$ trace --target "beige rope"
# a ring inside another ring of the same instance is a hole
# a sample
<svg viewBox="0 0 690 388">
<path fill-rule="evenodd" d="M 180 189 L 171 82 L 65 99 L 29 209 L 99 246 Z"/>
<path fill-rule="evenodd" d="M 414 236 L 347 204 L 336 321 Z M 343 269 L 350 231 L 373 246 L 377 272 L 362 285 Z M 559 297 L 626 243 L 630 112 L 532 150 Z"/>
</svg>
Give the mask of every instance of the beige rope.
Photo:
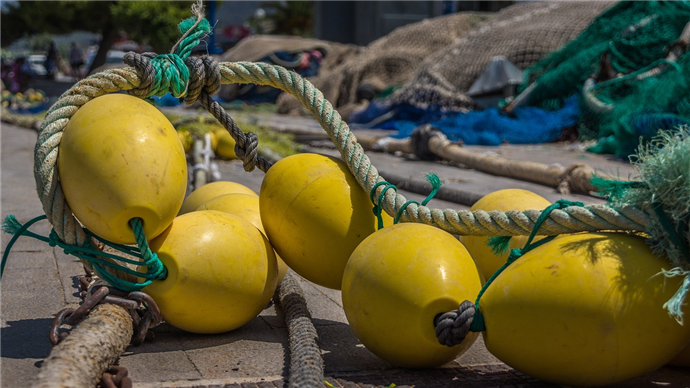
<svg viewBox="0 0 690 388">
<path fill-rule="evenodd" d="M 276 87 L 293 95 L 304 104 L 326 131 L 361 186 L 366 192 L 370 192 L 376 183 L 383 181 L 354 135 L 335 109 L 310 82 L 296 74 L 281 67 L 262 63 L 235 62 L 237 63 L 220 63 L 220 69 L 223 83 L 251 83 Z M 480 212 L 432 209 L 412 203 L 405 210 L 402 217 L 403 221 L 417 222 L 435 226 L 454 234 L 469 235 L 521 235 L 530 233 L 541 211 L 511 212 Z M 571 207 L 553 212 L 549 219 L 541 228 L 539 234 L 555 234 L 602 230 L 624 230 L 643 231 L 648 218 L 647 214 L 641 209 L 630 207 L 615 209 L 605 205 L 591 205 L 583 207 Z M 387 190 L 384 198 L 383 207 L 389 215 L 394 216 L 402 205 L 406 202 L 406 198 L 392 190 Z M 376 199 L 384 188 L 379 186 L 376 193 Z"/>
<path fill-rule="evenodd" d="M 79 82 L 64 94 L 48 112 L 38 137 L 35 153 L 35 173 L 38 193 L 45 212 L 59 237 L 68 244 L 83 245 L 86 237 L 66 202 L 56 174 L 57 151 L 65 126 L 74 113 L 84 104 L 94 98 L 107 93 L 137 88 L 141 81 L 135 70 L 131 67 L 104 71 Z M 360 185 L 366 192 L 370 192 L 376 183 L 383 181 L 354 135 L 335 109 L 311 83 L 297 74 L 281 67 L 264 63 L 219 63 L 222 83 L 251 83 L 276 87 L 296 96 L 310 111 L 326 131 Z M 435 226 L 454 234 L 469 235 L 525 235 L 531 231 L 541 211 L 509 212 L 478 212 L 434 209 L 412 203 L 408 206 L 401 217 L 403 221 L 422 223 Z M 591 205 L 583 207 L 571 207 L 553 212 L 538 234 L 555 234 L 603 230 L 622 230 L 643 231 L 648 219 L 644 210 L 633 207 L 622 207 L 617 209 L 604 205 Z M 384 196 L 383 207 L 388 214 L 394 216 L 407 199 L 389 189 Z M 376 199 L 383 188 L 378 187 Z"/>
</svg>

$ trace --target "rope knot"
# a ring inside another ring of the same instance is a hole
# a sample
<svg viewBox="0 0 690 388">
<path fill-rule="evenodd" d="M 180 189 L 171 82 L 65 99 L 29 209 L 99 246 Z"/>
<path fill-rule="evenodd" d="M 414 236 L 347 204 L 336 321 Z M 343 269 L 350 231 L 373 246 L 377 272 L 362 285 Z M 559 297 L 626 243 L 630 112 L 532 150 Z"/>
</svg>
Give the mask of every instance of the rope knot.
<svg viewBox="0 0 690 388">
<path fill-rule="evenodd" d="M 187 93 L 184 101 L 186 105 L 191 105 L 197 101 L 203 92 L 209 95 L 216 93 L 220 87 L 221 81 L 220 69 L 217 62 L 210 56 L 205 55 L 200 58 L 196 57 L 188 57 L 185 62 L 190 74 L 189 82 L 187 86 Z"/>
<path fill-rule="evenodd" d="M 200 1 L 192 6 L 192 13 L 196 15 L 179 23 L 178 27 L 182 36 L 173 47 L 169 54 L 156 55 L 155 53 L 145 53 L 141 55 L 131 52 L 127 53 L 123 59 L 124 63 L 133 67 L 137 70 L 142 79 L 142 84 L 137 88 L 128 92 L 140 98 L 147 98 L 153 95 L 161 97 L 169 93 L 178 98 L 187 97 L 190 80 L 190 69 L 186 60 L 189 56 L 193 48 L 199 44 L 200 40 L 211 32 L 211 27 L 208 21 L 204 18 L 203 7 Z M 195 82 L 203 84 L 204 76 L 197 73 Z M 193 98 L 196 102 L 198 94 Z"/>
<path fill-rule="evenodd" d="M 48 243 L 50 247 L 54 247 L 59 245 L 61 242 L 59 238 L 59 237 L 55 231 L 56 230 L 51 230 L 51 231 L 48 237 Z M 64 253 L 69 253 L 67 252 L 66 252 Z"/>
<path fill-rule="evenodd" d="M 235 152 L 238 158 L 243 161 L 243 166 L 245 171 L 250 172 L 254 170 L 258 162 L 258 140 L 257 135 L 251 132 L 247 132 L 244 137 L 238 137 L 235 147 Z"/>
<path fill-rule="evenodd" d="M 462 343 L 468 334 L 472 331 L 482 331 L 483 327 L 476 330 L 472 326 L 475 319 L 475 315 L 478 311 L 473 303 L 466 300 L 461 303 L 458 309 L 440 315 L 435 321 L 436 335 L 441 345 L 452 347 Z"/>
</svg>

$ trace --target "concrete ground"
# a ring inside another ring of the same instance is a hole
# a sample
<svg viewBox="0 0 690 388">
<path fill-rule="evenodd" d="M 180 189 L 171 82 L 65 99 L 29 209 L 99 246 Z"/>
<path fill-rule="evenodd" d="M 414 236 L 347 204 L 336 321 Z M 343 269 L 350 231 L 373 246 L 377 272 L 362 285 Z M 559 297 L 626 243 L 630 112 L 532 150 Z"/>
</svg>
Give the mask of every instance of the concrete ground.
<svg viewBox="0 0 690 388">
<path fill-rule="evenodd" d="M 137 387 L 282 387 L 288 375 L 289 351 L 287 332 L 281 311 L 270 304 L 257 318 L 238 330 L 221 335 L 198 335 L 185 333 L 164 324 L 155 329 L 157 338 L 137 347 L 128 347 L 119 364 L 127 367 Z M 79 304 L 77 277 L 83 273 L 78 260 L 35 240 L 22 237 L 12 250 L 1 285 L 1 386 L 8 388 L 30 387 L 35 381 L 40 365 L 50 352 L 47 332 L 54 314 L 66 306 Z M 407 370 L 393 367 L 369 352 L 356 338 L 348 325 L 342 307 L 340 292 L 323 288 L 300 279 L 317 332 L 325 363 L 326 381 L 336 387 L 387 387 L 391 385 L 420 387 L 548 387 L 552 385 L 519 373 L 492 356 L 485 348 L 480 338 L 467 353 L 441 368 L 425 370 Z M 42 214 L 32 175 L 35 131 L 2 124 L 2 189 L 1 216 L 13 214 L 22 222 Z M 552 201 L 562 197 L 551 189 L 539 185 L 490 176 L 469 170 L 437 163 L 429 163 L 383 154 L 369 154 L 374 164 L 381 170 L 419 178 L 423 172 L 436 171 L 447 184 L 483 195 L 499 188 L 517 187 L 532 190 Z M 566 164 L 584 161 L 606 171 L 620 171 L 623 176 L 631 171 L 627 164 L 556 145 L 524 147 L 503 146 L 486 150 L 512 158 Z M 616 387 L 690 387 L 690 370 L 666 367 L 634 380 L 616 385 Z M 249 174 L 236 162 L 219 162 L 223 179 L 243 183 L 258 192 L 263 175 L 260 171 Z M 46 236 L 50 230 L 47 222 L 43 221 L 31 229 Z M 433 199 L 429 206 L 459 208 L 463 206 Z M 591 203 L 602 201 L 582 195 L 566 197 Z M 303 119 L 285 119 L 297 126 L 306 125 Z M 404 193 L 408 198 L 422 200 L 425 195 Z M 3 233 L 2 240 L 3 251 L 10 237 Z M 319 152 L 334 153 L 326 148 Z"/>
</svg>

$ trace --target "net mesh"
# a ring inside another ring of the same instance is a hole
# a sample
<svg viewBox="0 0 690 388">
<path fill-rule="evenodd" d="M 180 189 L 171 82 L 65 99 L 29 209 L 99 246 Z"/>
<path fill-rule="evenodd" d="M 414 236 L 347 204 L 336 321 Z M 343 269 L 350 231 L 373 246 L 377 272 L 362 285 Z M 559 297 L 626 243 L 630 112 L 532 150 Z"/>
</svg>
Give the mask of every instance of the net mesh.
<svg viewBox="0 0 690 388">
<path fill-rule="evenodd" d="M 514 5 L 504 9 L 484 23 L 466 34 L 452 44 L 426 58 L 417 69 L 412 79 L 393 95 L 391 99 L 395 103 L 407 103 L 424 109 L 434 105 L 447 110 L 461 111 L 474 108 L 474 103 L 465 93 L 489 63 L 493 57 L 500 55 L 504 56 L 519 68 L 523 69 L 536 63 L 551 52 L 561 47 L 574 38 L 599 14 L 614 3 L 608 2 L 537 2 Z"/>
<path fill-rule="evenodd" d="M 351 53 L 346 60 L 332 65 L 324 63 L 318 75 L 309 79 L 336 107 L 341 108 L 357 102 L 357 89 L 364 84 L 370 85 L 379 94 L 390 88 L 403 84 L 411 78 L 415 70 L 423 60 L 431 54 L 450 45 L 457 39 L 482 22 L 490 18 L 490 14 L 463 12 L 429 19 L 401 27 L 363 47 L 356 53 Z M 293 113 L 301 107 L 300 103 L 286 92 L 278 99 L 279 113 Z"/>
<path fill-rule="evenodd" d="M 562 107 L 568 98 L 582 91 L 585 81 L 590 77 L 596 80 L 592 95 L 602 104 L 595 106 L 587 101 L 587 93 L 583 94 L 579 124 L 579 137 L 585 140 L 598 139 L 597 144 L 589 151 L 626 157 L 633 153 L 642 140 L 648 140 L 660 130 L 671 130 L 690 121 L 690 57 L 686 54 L 680 57 L 676 63 L 669 63 L 664 60 L 690 20 L 690 3 L 686 1 L 668 2 L 621 2 L 597 17 L 585 31 L 563 48 L 526 70 L 524 86 L 537 82 L 529 96 L 527 104 L 548 109 L 556 109 Z M 657 67 L 658 75 L 642 78 L 637 76 Z"/>
</svg>

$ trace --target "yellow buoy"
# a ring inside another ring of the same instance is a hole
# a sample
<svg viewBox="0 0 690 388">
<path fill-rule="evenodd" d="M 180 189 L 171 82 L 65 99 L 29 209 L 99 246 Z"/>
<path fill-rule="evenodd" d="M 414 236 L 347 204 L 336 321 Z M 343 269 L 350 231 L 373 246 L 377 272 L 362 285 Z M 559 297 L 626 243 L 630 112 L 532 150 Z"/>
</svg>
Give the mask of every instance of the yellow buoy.
<svg viewBox="0 0 690 388">
<path fill-rule="evenodd" d="M 217 156 L 223 159 L 237 159 L 235 152 L 235 141 L 227 130 L 223 129 L 215 132 L 215 136 L 217 137 L 217 144 L 215 152 Z"/>
<path fill-rule="evenodd" d="M 687 346 L 668 363 L 669 365 L 686 368 L 690 368 L 690 344 Z"/>
<path fill-rule="evenodd" d="M 521 211 L 534 209 L 541 210 L 551 205 L 549 201 L 538 195 L 529 191 L 520 189 L 506 189 L 493 192 L 483 197 L 472 206 L 469 210 L 500 211 L 518 210 Z M 522 248 L 527 242 L 528 236 L 516 236 L 511 239 L 509 249 L 500 254 L 494 254 L 489 246 L 487 245 L 488 237 L 478 236 L 460 236 L 460 240 L 465 246 L 477 263 L 485 279 L 489 279 L 501 266 L 505 264 L 511 249 L 516 248 Z M 537 237 L 532 241 L 537 242 L 542 237 Z"/>
<path fill-rule="evenodd" d="M 128 222 L 133 218 L 143 218 L 144 232 L 148 238 L 154 238 L 169 226 L 179 210 L 185 195 L 187 180 L 187 168 L 185 154 L 174 128 L 161 112 L 141 99 L 123 94 L 110 94 L 96 98 L 82 106 L 70 120 L 66 127 L 59 147 L 58 168 L 61 185 L 68 203 L 77 219 L 96 235 L 115 243 L 132 244 L 136 240 Z"/>
<path fill-rule="evenodd" d="M 277 265 L 273 249 L 260 231 L 246 220 L 224 212 L 207 210 L 194 212 L 177 217 L 165 232 L 149 243 L 169 272 L 166 279 L 154 282 L 142 290 L 153 297 L 167 322 L 180 329 L 196 333 L 218 333 L 233 330 L 245 324 L 258 315 L 266 306 L 273 294 L 277 285 Z"/>
<path fill-rule="evenodd" d="M 218 196 L 227 194 L 240 193 L 259 197 L 253 190 L 241 184 L 227 181 L 217 181 L 204 185 L 191 193 L 184 201 L 179 211 L 179 215 L 194 211 L 201 205 Z"/>
<path fill-rule="evenodd" d="M 186 154 L 190 151 L 193 144 L 193 139 L 189 131 L 185 130 L 178 130 L 177 132 L 178 138 L 179 138 L 185 152 Z"/>
<path fill-rule="evenodd" d="M 343 272 L 348 259 L 359 243 L 376 230 L 377 218 L 373 215 L 370 195 L 360 188 L 344 162 L 336 158 L 315 154 L 297 154 L 283 159 L 273 165 L 266 174 L 260 190 L 260 204 L 261 218 L 267 235 L 277 253 L 296 272 L 310 281 L 332 289 L 340 289 Z M 392 218 L 384 214 L 384 225 L 392 225 Z"/>
<path fill-rule="evenodd" d="M 480 301 L 479 308 L 485 319 L 484 339 L 488 350 L 507 364 L 521 372 L 549 382 L 578 386 L 597 386 L 618 383 L 650 372 L 670 361 L 690 340 L 690 328 L 679 325 L 662 306 L 677 290 L 681 280 L 660 275 L 661 269 L 669 269 L 668 261 L 653 255 L 642 237 L 612 233 L 590 233 L 561 236 L 528 252 L 504 270 L 487 289 Z"/>
<path fill-rule="evenodd" d="M 207 210 L 216 210 L 232 214 L 244 219 L 252 224 L 265 234 L 265 232 L 260 215 L 259 198 L 255 195 L 235 193 L 218 196 L 201 205 L 196 211 Z M 280 283 L 287 273 L 288 267 L 280 257 L 276 255 L 278 266 L 278 282 Z"/>
<path fill-rule="evenodd" d="M 479 333 L 470 333 L 462 344 L 451 347 L 441 345 L 435 335 L 434 319 L 437 315 L 456 309 L 465 300 L 475 300 L 482 285 L 482 280 L 475 263 L 463 245 L 451 235 L 439 229 L 426 225 L 405 223 L 381 229 L 364 240 L 352 254 L 344 273 L 342 292 L 343 306 L 349 323 L 356 336 L 373 353 L 392 364 L 400 367 L 423 368 L 435 367 L 453 360 L 470 347 Z"/>
</svg>

